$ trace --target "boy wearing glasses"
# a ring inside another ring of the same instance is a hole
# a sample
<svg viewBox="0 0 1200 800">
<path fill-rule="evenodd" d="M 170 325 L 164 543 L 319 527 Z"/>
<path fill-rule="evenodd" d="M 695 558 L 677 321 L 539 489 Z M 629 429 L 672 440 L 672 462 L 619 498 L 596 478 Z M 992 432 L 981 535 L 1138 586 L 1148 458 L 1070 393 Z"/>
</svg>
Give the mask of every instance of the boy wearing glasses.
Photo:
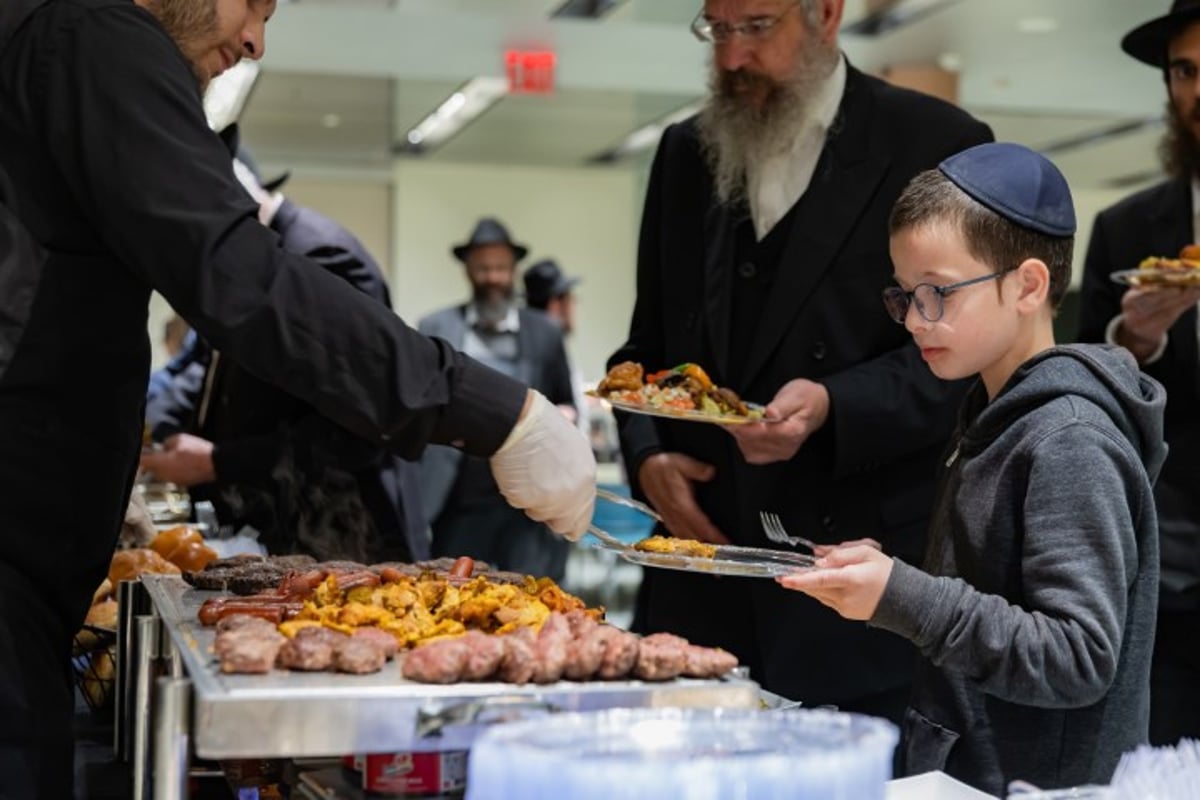
<svg viewBox="0 0 1200 800">
<path fill-rule="evenodd" d="M 1055 346 L 1051 320 L 1069 282 L 1075 219 L 1067 183 L 1050 161 L 1017 144 L 989 144 L 971 148 L 915 178 L 899 198 L 889 220 L 897 286 L 884 291 L 891 316 L 906 326 L 933 374 L 947 381 L 976 375 L 945 458 L 922 570 L 867 546 L 840 546 L 818 561 L 819 569 L 779 579 L 784 586 L 807 593 L 844 616 L 905 636 L 922 655 L 904 723 L 901 764 L 909 775 L 938 768 L 991 794 L 1003 795 L 1010 779 L 1025 779 L 1045 789 L 1108 781 L 1121 754 L 1147 740 L 1150 659 L 1157 599 L 1158 543 L 1152 483 L 1165 457 L 1162 386 L 1139 372 L 1128 351 L 1100 345 Z"/>
</svg>

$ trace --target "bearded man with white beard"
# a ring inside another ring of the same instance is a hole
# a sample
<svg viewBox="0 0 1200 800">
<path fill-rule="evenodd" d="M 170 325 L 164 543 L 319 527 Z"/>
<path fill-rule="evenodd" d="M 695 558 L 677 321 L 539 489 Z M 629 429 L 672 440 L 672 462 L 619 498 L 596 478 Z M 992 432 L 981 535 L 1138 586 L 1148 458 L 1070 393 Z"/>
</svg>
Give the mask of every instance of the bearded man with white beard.
<svg viewBox="0 0 1200 800">
<path fill-rule="evenodd" d="M 1168 395 L 1164 433 L 1170 452 L 1154 488 L 1161 548 L 1159 605 L 1151 673 L 1150 744 L 1175 745 L 1182 737 L 1200 738 L 1200 660 L 1193 642 L 1200 627 L 1200 500 L 1195 489 L 1200 481 L 1200 419 L 1195 411 L 1200 401 L 1200 342 L 1198 336 L 1200 286 L 1138 288 L 1119 285 L 1109 277 L 1114 271 L 1133 269 L 1148 256 L 1176 257 L 1184 246 L 1200 240 L 1200 1 L 1175 0 L 1166 14 L 1147 21 L 1122 37 L 1121 48 L 1136 60 L 1160 70 L 1167 91 L 1166 130 L 1159 150 L 1168 178 L 1121 201 L 1097 215 L 1087 251 L 1079 307 L 1079 340 L 1123 345 L 1137 358 L 1142 369 L 1162 383 Z"/>
<path fill-rule="evenodd" d="M 409 328 L 389 310 L 314 263 L 279 247 L 278 238 L 257 220 L 258 207 L 236 180 L 228 151 L 206 123 L 201 93 L 208 82 L 242 58 L 260 59 L 275 0 L 4 0 L 0 5 L 0 720 L 0 798 L 59 800 L 73 796 L 71 643 L 105 574 L 127 506 L 141 447 L 143 405 L 150 362 L 146 323 L 150 291 L 155 288 L 199 334 L 249 372 L 295 396 L 353 434 L 411 459 L 434 441 L 486 458 L 505 499 L 566 537 L 583 536 L 594 504 L 595 461 L 587 441 L 544 396 Z"/>
<path fill-rule="evenodd" d="M 849 65 L 837 46 L 843 0 L 706 0 L 691 30 L 712 48 L 710 92 L 702 112 L 665 132 L 653 164 L 645 202 L 637 264 L 637 297 L 627 342 L 611 357 L 610 365 L 633 359 L 653 371 L 691 360 L 746 400 L 767 402 L 766 423 L 723 428 L 622 414 L 619 422 L 625 463 L 636 492 L 657 508 L 670 534 L 712 542 L 771 547 L 760 526 L 759 511 L 778 512 L 789 531 L 825 544 L 870 537 L 887 551 L 920 563 L 939 454 L 950 436 L 964 385 L 942 383 L 929 372 L 905 331 L 884 313 L 879 292 L 893 281 L 886 224 L 892 204 L 910 178 L 956 152 L 992 138 L 988 127 L 941 100 L 886 85 Z M 811 705 L 828 704 L 901 721 L 915 653 L 901 638 L 844 620 L 808 599 L 793 597 L 771 582 L 649 570 L 639 594 L 635 626 L 642 632 L 667 631 L 732 651 L 766 689 Z"/>
</svg>

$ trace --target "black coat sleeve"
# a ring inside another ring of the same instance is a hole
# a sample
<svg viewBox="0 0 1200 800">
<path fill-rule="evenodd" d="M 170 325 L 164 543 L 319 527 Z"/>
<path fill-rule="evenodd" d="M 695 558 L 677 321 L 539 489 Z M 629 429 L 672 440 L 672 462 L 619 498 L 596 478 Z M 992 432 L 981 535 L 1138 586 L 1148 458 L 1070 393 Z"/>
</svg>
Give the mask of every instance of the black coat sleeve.
<svg viewBox="0 0 1200 800">
<path fill-rule="evenodd" d="M 103 234 L 105 246 L 145 283 L 154 288 L 215 347 L 253 373 L 311 404 L 322 414 L 369 440 L 386 443 L 406 456 L 415 456 L 427 442 L 459 442 L 470 454 L 491 455 L 505 439 L 524 404 L 524 387 L 415 332 L 381 305 L 362 296 L 344 282 L 279 247 L 277 238 L 258 223 L 254 208 L 234 178 L 228 153 L 207 126 L 196 81 L 181 53 L 150 14 L 133 5 L 91 14 L 85 23 L 59 31 L 55 51 L 45 53 L 41 112 L 46 148 L 90 223 Z"/>
<path fill-rule="evenodd" d="M 218 479 L 224 482 L 270 485 L 278 465 L 290 460 L 306 472 L 314 473 L 330 464 L 353 473 L 382 463 L 387 453 L 386 448 L 362 438 L 312 411 L 267 432 L 214 442 L 213 460 Z M 364 295 L 389 306 L 386 285 L 377 266 L 366 261 L 370 256 L 357 254 L 335 244 L 318 244 L 302 253 L 332 274 L 338 276 Z M 342 237 L 346 235 L 342 228 L 334 228 L 332 220 L 322 219 L 313 222 L 314 215 L 300 213 L 293 225 L 306 226 L 306 238 L 319 237 L 322 229 Z M 281 239 L 285 244 L 290 240 L 286 232 Z M 243 398 L 247 402 L 253 402 L 254 398 Z"/>
<path fill-rule="evenodd" d="M 662 211 L 667 154 L 681 129 L 676 124 L 665 131 L 651 167 L 638 241 L 636 277 L 636 296 L 627 340 L 610 358 L 607 364 L 609 369 L 622 362 L 633 361 L 651 369 L 661 369 L 663 364 L 665 344 L 663 340 L 660 311 L 663 300 L 662 287 L 661 237 L 664 223 Z M 637 490 L 637 477 L 641 464 L 649 457 L 664 450 L 655 422 L 650 416 L 615 412 L 625 469 L 630 482 Z"/>
</svg>

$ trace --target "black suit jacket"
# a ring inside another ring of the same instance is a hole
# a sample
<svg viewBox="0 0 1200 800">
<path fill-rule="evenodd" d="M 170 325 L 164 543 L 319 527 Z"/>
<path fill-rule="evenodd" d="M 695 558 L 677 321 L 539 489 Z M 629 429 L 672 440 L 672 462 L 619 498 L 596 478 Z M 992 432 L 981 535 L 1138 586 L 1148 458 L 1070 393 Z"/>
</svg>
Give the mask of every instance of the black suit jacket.
<svg viewBox="0 0 1200 800">
<path fill-rule="evenodd" d="M 186 428 L 213 442 L 217 483 L 195 489 L 195 496 L 214 500 L 222 521 L 251 524 L 262 531 L 272 551 L 308 550 L 319 556 L 382 560 L 412 560 L 428 557 L 428 544 L 415 465 L 395 456 L 379 445 L 365 441 L 316 413 L 311 406 L 264 381 L 227 358 L 218 356 L 215 362 L 206 357 L 174 379 L 171 386 L 148 404 L 147 420 L 157 439 Z M 390 294 L 379 266 L 357 238 L 331 218 L 285 199 L 270 224 L 284 249 L 304 255 L 390 309 Z"/>
<path fill-rule="evenodd" d="M 1168 344 L 1162 358 L 1142 369 L 1162 383 L 1168 394 L 1164 432 L 1170 451 L 1155 488 L 1160 524 L 1163 607 L 1200 607 L 1200 501 L 1196 492 L 1200 482 L 1200 349 L 1197 339 L 1197 313 L 1194 308 L 1182 315 L 1168 333 Z M 1141 260 L 1152 255 L 1175 256 L 1183 246 L 1193 241 L 1193 214 L 1190 183 L 1184 178 L 1161 183 L 1127 198 L 1097 216 L 1086 256 L 1080 302 L 1079 341 L 1104 342 L 1106 326 L 1120 311 L 1121 298 L 1127 288 L 1109 279 L 1114 271 L 1136 268 Z"/>
<path fill-rule="evenodd" d="M 730 352 L 730 306 L 736 210 L 718 204 L 699 147 L 694 120 L 669 128 L 662 140 L 652 169 L 639 244 L 637 298 L 628 341 L 609 361 L 635 360 L 651 371 L 689 360 L 702 364 L 718 384 L 728 385 L 729 364 L 739 361 L 741 381 L 732 387 L 748 400 L 768 402 L 787 381 L 802 376 L 825 384 L 831 399 L 831 417 L 790 462 L 748 466 L 728 434 L 716 427 L 621 415 L 621 439 L 631 477 L 648 455 L 661 451 L 680 451 L 717 467 L 714 480 L 696 486 L 700 505 L 734 543 L 770 547 L 759 526 L 758 511 L 777 511 L 791 531 L 825 543 L 867 536 L 881 540 L 886 552 L 919 562 L 932 494 L 936 459 L 951 431 L 963 386 L 938 381 L 923 363 L 906 330 L 886 316 L 880 291 L 892 282 L 887 221 L 894 199 L 915 174 L 960 150 L 991 139 L 988 127 L 941 101 L 882 83 L 850 68 L 840 110 L 807 192 L 796 209 L 768 304 L 747 352 Z M 841 619 L 812 600 L 763 581 L 747 583 L 650 572 L 647 576 L 641 619 L 649 628 L 673 628 L 700 641 L 732 648 L 770 689 L 807 702 L 841 702 L 903 684 L 912 655 L 907 642 Z"/>
</svg>

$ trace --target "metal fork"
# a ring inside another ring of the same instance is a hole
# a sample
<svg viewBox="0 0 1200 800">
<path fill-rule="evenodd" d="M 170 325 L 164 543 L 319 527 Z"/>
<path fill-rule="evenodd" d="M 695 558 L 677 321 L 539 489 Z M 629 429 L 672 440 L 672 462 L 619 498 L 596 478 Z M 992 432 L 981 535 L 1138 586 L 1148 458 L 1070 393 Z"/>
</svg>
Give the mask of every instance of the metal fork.
<svg viewBox="0 0 1200 800">
<path fill-rule="evenodd" d="M 782 544 L 787 544 L 791 546 L 802 545 L 814 551 L 818 547 L 814 542 L 803 537 L 789 535 L 784 528 L 780 519 L 776 514 L 765 512 L 760 512 L 760 521 L 765 534 L 770 541 Z"/>
</svg>

